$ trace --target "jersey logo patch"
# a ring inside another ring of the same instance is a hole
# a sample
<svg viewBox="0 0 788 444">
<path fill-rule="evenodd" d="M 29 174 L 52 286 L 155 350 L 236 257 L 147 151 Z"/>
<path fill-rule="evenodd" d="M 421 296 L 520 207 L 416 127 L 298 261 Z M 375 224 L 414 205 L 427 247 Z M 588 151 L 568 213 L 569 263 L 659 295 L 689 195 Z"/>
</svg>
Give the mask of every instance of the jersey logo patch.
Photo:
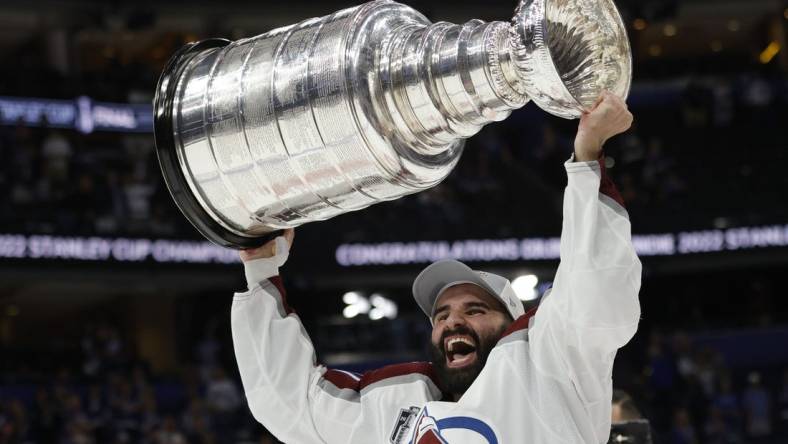
<svg viewBox="0 0 788 444">
<path fill-rule="evenodd" d="M 390 444 L 400 444 L 408 436 L 416 416 L 421 408 L 413 406 L 408 409 L 401 409 L 395 425 L 390 437 Z"/>
<path fill-rule="evenodd" d="M 480 419 L 465 416 L 449 417 L 440 419 L 436 421 L 428 412 L 425 408 L 416 425 L 414 437 L 409 444 L 452 444 L 440 432 L 451 429 L 463 429 L 480 435 L 485 439 L 488 444 L 498 444 L 497 436 L 491 427 Z"/>
</svg>

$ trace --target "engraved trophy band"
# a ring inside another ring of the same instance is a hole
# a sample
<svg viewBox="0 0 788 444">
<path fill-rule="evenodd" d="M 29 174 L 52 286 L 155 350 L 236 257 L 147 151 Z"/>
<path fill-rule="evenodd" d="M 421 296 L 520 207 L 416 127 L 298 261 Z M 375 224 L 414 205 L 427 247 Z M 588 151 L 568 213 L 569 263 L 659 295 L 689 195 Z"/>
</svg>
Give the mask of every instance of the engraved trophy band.
<svg viewBox="0 0 788 444">
<path fill-rule="evenodd" d="M 432 23 L 410 7 L 388 0 L 379 0 L 233 42 L 216 38 L 187 45 L 172 56 L 160 78 L 154 102 L 156 147 L 163 175 L 176 204 L 198 231 L 214 243 L 238 249 L 259 246 L 283 229 L 328 218 L 430 188 L 445 178 L 457 163 L 465 140 L 490 122 L 502 120 L 531 100 L 548 113 L 572 119 L 591 107 L 604 89 L 626 98 L 631 82 L 631 52 L 623 22 L 612 0 L 522 0 L 511 22 Z"/>
</svg>

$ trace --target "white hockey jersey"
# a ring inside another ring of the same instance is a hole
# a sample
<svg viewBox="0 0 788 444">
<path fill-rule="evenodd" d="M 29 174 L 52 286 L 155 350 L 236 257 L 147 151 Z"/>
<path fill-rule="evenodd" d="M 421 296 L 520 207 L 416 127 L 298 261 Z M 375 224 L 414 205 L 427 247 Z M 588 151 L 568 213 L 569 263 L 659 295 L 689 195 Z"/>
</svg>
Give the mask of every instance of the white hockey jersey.
<svg viewBox="0 0 788 444">
<path fill-rule="evenodd" d="M 606 443 L 610 432 L 613 361 L 617 351 L 635 334 L 640 314 L 638 295 L 642 268 L 631 243 L 630 224 L 619 195 L 598 162 L 570 162 L 565 163 L 569 181 L 565 191 L 559 267 L 551 293 L 544 298 L 537 309 L 516 320 L 491 352 L 484 369 L 458 402 L 445 402 L 430 363 L 413 363 L 392 366 L 360 375 L 329 369 L 317 364 L 314 349 L 297 315 L 288 308 L 277 268 L 285 261 L 287 253 L 245 264 L 249 291 L 235 295 L 232 308 L 232 329 L 235 352 L 248 402 L 254 417 L 279 439 L 287 444 L 513 444 Z"/>
</svg>

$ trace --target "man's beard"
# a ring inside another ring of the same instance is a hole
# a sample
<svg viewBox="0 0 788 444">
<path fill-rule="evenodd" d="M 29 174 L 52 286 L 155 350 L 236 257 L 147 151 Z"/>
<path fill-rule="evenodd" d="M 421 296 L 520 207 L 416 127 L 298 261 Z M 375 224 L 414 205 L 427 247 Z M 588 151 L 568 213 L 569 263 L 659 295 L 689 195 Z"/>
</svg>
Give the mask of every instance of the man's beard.
<svg viewBox="0 0 788 444">
<path fill-rule="evenodd" d="M 471 329 L 467 327 L 459 327 L 453 330 L 447 330 L 440 339 L 439 344 L 430 343 L 429 351 L 430 356 L 443 390 L 449 394 L 461 396 L 471 385 L 482 370 L 490 353 L 500 339 L 506 327 L 502 327 L 491 335 L 481 338 Z M 445 347 L 445 337 L 458 334 L 467 335 L 474 339 L 476 346 L 476 361 L 464 368 L 448 368 Z"/>
</svg>

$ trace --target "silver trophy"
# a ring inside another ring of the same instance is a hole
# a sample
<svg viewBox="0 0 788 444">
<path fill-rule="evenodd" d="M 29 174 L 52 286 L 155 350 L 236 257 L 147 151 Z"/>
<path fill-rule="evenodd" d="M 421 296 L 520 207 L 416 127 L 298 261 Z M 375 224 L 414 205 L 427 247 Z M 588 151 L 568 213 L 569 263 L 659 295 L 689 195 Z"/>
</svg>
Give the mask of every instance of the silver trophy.
<svg viewBox="0 0 788 444">
<path fill-rule="evenodd" d="M 233 42 L 214 38 L 185 46 L 171 59 L 160 78 L 155 99 L 155 127 L 157 151 L 168 188 L 185 216 L 207 239 L 224 246 L 247 249 L 261 244 L 283 229 L 321 220 L 430 188 L 445 178 L 460 158 L 464 141 L 490 122 L 502 120 L 531 100 L 548 113 L 574 119 L 591 106 L 603 89 L 625 98 L 631 82 L 631 53 L 623 22 L 612 0 L 522 0 L 511 23 L 472 20 L 462 25 L 441 22 L 433 24 L 415 10 L 393 1 L 379 0 Z"/>
</svg>

